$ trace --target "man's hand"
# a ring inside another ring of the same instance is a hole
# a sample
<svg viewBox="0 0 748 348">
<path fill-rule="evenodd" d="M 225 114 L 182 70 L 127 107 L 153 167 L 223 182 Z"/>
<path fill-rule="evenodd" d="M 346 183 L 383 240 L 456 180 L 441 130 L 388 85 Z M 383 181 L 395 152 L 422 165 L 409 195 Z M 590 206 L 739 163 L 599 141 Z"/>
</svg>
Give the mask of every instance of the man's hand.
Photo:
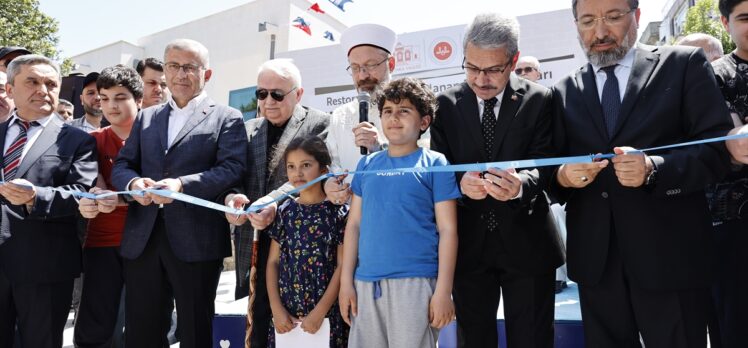
<svg viewBox="0 0 748 348">
<path fill-rule="evenodd" d="M 269 205 L 256 212 L 249 214 L 249 220 L 253 228 L 259 230 L 263 230 L 269 226 L 273 221 L 275 217 L 277 209 L 277 203 L 273 203 Z"/>
<path fill-rule="evenodd" d="M 152 187 L 157 183 L 149 178 L 137 178 L 131 182 L 130 186 L 127 190 L 136 191 L 142 191 Z M 134 195 L 131 197 L 140 204 L 144 206 L 149 206 L 152 202 L 152 198 L 147 194 L 142 196 Z"/>
<path fill-rule="evenodd" d="M 487 193 L 495 199 L 501 201 L 505 202 L 513 199 L 519 195 L 522 184 L 522 182 L 519 176 L 513 168 L 506 170 L 504 170 L 489 168 L 488 173 L 484 173 L 484 188 Z"/>
<path fill-rule="evenodd" d="M 119 203 L 119 199 L 117 195 L 112 195 L 107 197 L 98 199 L 95 202 L 97 206 L 98 212 L 103 213 L 110 213 L 115 210 Z M 98 195 L 109 193 L 113 192 L 109 190 L 104 190 L 98 187 L 92 187 L 89 192 Z"/>
<path fill-rule="evenodd" d="M 338 297 L 341 314 L 344 321 L 350 326 L 352 317 L 350 316 L 357 316 L 357 295 L 353 284 L 344 285 L 341 281 L 341 286 Z"/>
<path fill-rule="evenodd" d="M 557 181 L 562 187 L 573 188 L 581 188 L 585 187 L 594 181 L 599 172 L 609 165 L 609 160 L 603 160 L 590 163 L 564 164 L 560 167 L 557 173 Z"/>
<path fill-rule="evenodd" d="M 435 292 L 430 301 L 429 306 L 429 321 L 431 326 L 435 328 L 440 329 L 448 325 L 453 320 L 455 313 L 454 305 L 449 293 L 443 293 Z"/>
<path fill-rule="evenodd" d="M 14 179 L 1 185 L 0 186 L 0 194 L 13 205 L 22 205 L 24 204 L 33 206 L 33 201 L 36 196 L 36 191 L 34 185 L 30 182 L 24 179 Z"/>
<path fill-rule="evenodd" d="M 362 122 L 357 125 L 353 127 L 353 131 L 355 139 L 355 145 L 360 147 L 362 146 L 367 148 L 370 152 L 374 152 L 379 151 L 381 147 L 381 143 L 379 141 L 377 128 L 371 123 L 367 122 Z"/>
<path fill-rule="evenodd" d="M 726 142 L 726 146 L 731 155 L 733 162 L 745 164 L 748 164 L 748 138 L 739 138 L 741 139 L 727 140 Z M 748 133 L 748 125 L 737 127 L 729 131 L 728 135 L 744 134 Z"/>
<path fill-rule="evenodd" d="M 635 188 L 642 186 L 645 182 L 647 177 L 652 171 L 654 167 L 652 161 L 643 153 L 631 147 L 615 147 L 614 152 L 616 155 L 612 160 L 616 175 L 622 186 Z"/>
<path fill-rule="evenodd" d="M 250 201 L 245 195 L 241 194 L 228 194 L 225 199 L 225 206 L 239 210 L 243 209 L 246 204 L 250 203 Z M 236 214 L 225 213 L 225 216 L 228 222 L 233 225 L 238 226 L 242 225 L 247 222 L 247 214 L 236 215 Z"/>
<path fill-rule="evenodd" d="M 327 199 L 334 204 L 339 205 L 345 204 L 350 198 L 352 194 L 350 188 L 350 184 L 344 182 L 344 180 L 347 176 L 347 174 L 343 175 L 329 178 L 325 181 L 324 187 L 324 191 L 327 195 Z"/>
<path fill-rule="evenodd" d="M 474 200 L 481 200 L 486 198 L 488 194 L 486 189 L 485 180 L 481 176 L 480 172 L 466 172 L 463 176 L 460 182 L 460 189 L 463 194 L 470 198 Z"/>
<path fill-rule="evenodd" d="M 153 188 L 169 190 L 175 192 L 182 192 L 182 183 L 180 179 L 176 179 L 166 178 L 168 179 L 163 179 L 155 183 Z M 169 204 L 173 202 L 173 199 L 152 193 L 148 193 L 151 197 L 154 204 Z"/>
</svg>

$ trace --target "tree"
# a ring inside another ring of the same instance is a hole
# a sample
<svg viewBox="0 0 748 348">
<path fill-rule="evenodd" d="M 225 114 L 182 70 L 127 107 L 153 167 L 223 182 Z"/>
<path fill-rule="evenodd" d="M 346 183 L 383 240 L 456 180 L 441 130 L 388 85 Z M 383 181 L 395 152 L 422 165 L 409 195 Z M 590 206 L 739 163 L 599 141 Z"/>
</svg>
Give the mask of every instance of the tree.
<svg viewBox="0 0 748 348">
<path fill-rule="evenodd" d="M 0 46 L 23 46 L 35 53 L 43 55 L 60 62 L 63 75 L 67 74 L 72 68 L 73 63 L 71 59 L 67 58 L 62 59 L 57 47 L 59 40 L 58 33 L 58 22 L 53 18 L 39 11 L 39 0 L 0 0 Z"/>
<path fill-rule="evenodd" d="M 682 35 L 686 35 L 694 33 L 704 33 L 712 36 L 720 40 L 723 46 L 723 50 L 725 54 L 732 52 L 736 48 L 729 35 L 722 25 L 718 8 L 718 2 L 713 0 L 698 0 L 695 5 L 688 10 L 684 29 Z"/>
</svg>

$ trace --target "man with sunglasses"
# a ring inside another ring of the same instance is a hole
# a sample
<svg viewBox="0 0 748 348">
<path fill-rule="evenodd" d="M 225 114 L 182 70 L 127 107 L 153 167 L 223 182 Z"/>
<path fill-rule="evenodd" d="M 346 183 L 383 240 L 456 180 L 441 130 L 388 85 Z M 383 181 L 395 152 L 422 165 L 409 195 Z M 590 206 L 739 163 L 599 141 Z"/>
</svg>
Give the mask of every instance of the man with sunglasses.
<svg viewBox="0 0 748 348">
<path fill-rule="evenodd" d="M 173 296 L 176 303 L 181 347 L 209 347 L 213 345 L 212 324 L 215 297 L 223 259 L 231 254 L 230 229 L 224 218 L 209 209 L 174 201 L 169 198 L 150 193 L 143 196 L 133 196 L 128 208 L 120 249 L 124 264 L 124 275 L 127 286 L 125 306 L 127 322 L 125 347 L 157 347 L 168 346 L 166 334 L 170 326 L 161 313 Z M 112 185 L 119 190 L 142 190 L 150 188 L 161 188 L 209 200 L 222 199 L 226 192 L 240 183 L 246 170 L 247 138 L 239 111 L 214 102 L 203 89 L 214 73 L 209 67 L 209 54 L 207 48 L 197 41 L 177 38 L 166 46 L 164 56 L 165 78 L 172 97 L 166 103 L 141 110 L 132 127 L 130 135 L 115 161 L 111 176 Z"/>
<path fill-rule="evenodd" d="M 453 296 L 456 308 L 458 341 L 460 347 L 498 347 L 496 317 L 502 292 L 504 297 L 508 347 L 553 347 L 554 290 L 555 270 L 562 262 L 557 234 L 546 196 L 543 190 L 552 176 L 552 169 L 542 168 L 505 169 L 492 169 L 484 173 L 476 172 L 456 173 L 463 197 L 458 207 L 458 251 Z M 463 42 L 466 82 L 447 90 L 437 98 L 439 105 L 431 131 L 431 149 L 442 152 L 451 164 L 481 163 L 551 156 L 551 94 L 548 89 L 512 74 L 519 56 L 518 44 L 519 26 L 516 20 L 496 14 L 479 14 L 467 28 Z"/>
<path fill-rule="evenodd" d="M 318 110 L 302 106 L 300 102 L 304 92 L 300 72 L 290 59 L 274 59 L 264 63 L 258 68 L 257 88 L 256 93 L 260 117 L 245 122 L 246 133 L 249 140 L 247 154 L 247 162 L 252 164 L 244 177 L 241 188 L 226 197 L 225 202 L 228 206 L 240 208 L 247 204 L 267 201 L 293 189 L 288 183 L 283 155 L 289 143 L 297 137 L 316 136 L 326 138 L 330 115 Z M 249 284 L 248 273 L 250 266 L 253 229 L 263 230 L 274 220 L 276 204 L 248 216 L 238 216 L 227 214 L 227 221 L 237 226 L 234 231 L 235 241 L 236 282 L 235 297 L 239 299 L 248 296 Z M 267 347 L 268 329 L 272 315 L 265 283 L 265 269 L 271 240 L 266 233 L 261 233 L 258 257 L 256 291 L 255 296 L 251 342 L 251 347 Z"/>
<path fill-rule="evenodd" d="M 514 71 L 516 75 L 524 78 L 528 80 L 533 82 L 537 82 L 541 77 L 540 66 L 540 62 L 536 57 L 532 56 L 521 56 L 518 60 Z"/>
<path fill-rule="evenodd" d="M 566 203 L 568 240 L 567 255 L 569 277 L 578 283 L 586 347 L 641 347 L 640 339 L 647 347 L 706 347 L 707 304 L 712 276 L 712 223 L 704 192 L 705 186 L 724 177 L 730 171 L 730 159 L 724 143 L 703 144 L 669 150 L 643 153 L 635 150 L 726 135 L 733 125 L 704 50 L 690 47 L 651 47 L 635 43 L 640 12 L 637 0 L 573 0 L 571 4 L 581 44 L 589 62 L 557 83 L 554 88 L 554 148 L 563 156 L 614 152 L 614 158 L 580 164 L 566 164 L 559 167 L 551 186 L 559 201 Z"/>
</svg>

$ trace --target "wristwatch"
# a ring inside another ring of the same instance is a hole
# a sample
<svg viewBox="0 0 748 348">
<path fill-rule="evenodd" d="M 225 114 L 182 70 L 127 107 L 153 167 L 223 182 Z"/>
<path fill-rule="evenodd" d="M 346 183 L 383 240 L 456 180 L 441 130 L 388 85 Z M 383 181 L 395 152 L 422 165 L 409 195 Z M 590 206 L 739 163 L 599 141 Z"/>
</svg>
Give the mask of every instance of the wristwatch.
<svg viewBox="0 0 748 348">
<path fill-rule="evenodd" d="M 652 165 L 652 169 L 645 179 L 644 186 L 646 186 L 650 187 L 655 185 L 657 177 L 657 174 L 658 170 L 657 165 L 651 158 L 647 157 L 646 156 L 645 160 L 649 160 Z"/>
</svg>

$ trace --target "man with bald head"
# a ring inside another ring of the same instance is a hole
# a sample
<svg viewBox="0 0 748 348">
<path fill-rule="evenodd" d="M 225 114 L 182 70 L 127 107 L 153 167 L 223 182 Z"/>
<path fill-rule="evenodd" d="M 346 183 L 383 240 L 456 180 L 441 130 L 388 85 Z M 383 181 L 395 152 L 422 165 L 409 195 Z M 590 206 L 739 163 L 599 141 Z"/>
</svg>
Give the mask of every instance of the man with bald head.
<svg viewBox="0 0 748 348">
<path fill-rule="evenodd" d="M 533 82 L 537 82 L 541 77 L 540 66 L 540 62 L 536 57 L 532 56 L 521 56 L 518 60 L 514 71 L 517 76 L 523 77 Z"/>
<path fill-rule="evenodd" d="M 154 347 L 169 346 L 165 334 L 168 330 L 168 321 L 163 320 L 162 313 L 172 295 L 176 303 L 181 347 L 212 347 L 212 319 L 214 315 L 214 302 L 223 258 L 231 254 L 228 222 L 212 210 L 182 203 L 154 194 L 134 197 L 129 206 L 120 249 L 124 262 L 124 273 L 127 286 L 125 306 L 127 325 L 125 342 L 127 347 Z M 207 47 L 196 41 L 179 38 L 169 43 L 165 50 L 164 65 L 167 85 L 172 93 L 167 103 L 141 110 L 132 127 L 130 135 L 115 162 L 111 179 L 113 186 L 120 190 L 142 190 L 150 188 L 160 188 L 212 201 L 220 199 L 223 193 L 239 184 L 246 166 L 246 134 L 239 111 L 216 103 L 209 98 L 203 87 L 212 78 Z"/>
<path fill-rule="evenodd" d="M 676 41 L 675 45 L 684 46 L 699 47 L 703 49 L 709 62 L 713 62 L 721 58 L 724 54 L 722 43 L 716 37 L 703 33 L 692 33 Z"/>
</svg>

